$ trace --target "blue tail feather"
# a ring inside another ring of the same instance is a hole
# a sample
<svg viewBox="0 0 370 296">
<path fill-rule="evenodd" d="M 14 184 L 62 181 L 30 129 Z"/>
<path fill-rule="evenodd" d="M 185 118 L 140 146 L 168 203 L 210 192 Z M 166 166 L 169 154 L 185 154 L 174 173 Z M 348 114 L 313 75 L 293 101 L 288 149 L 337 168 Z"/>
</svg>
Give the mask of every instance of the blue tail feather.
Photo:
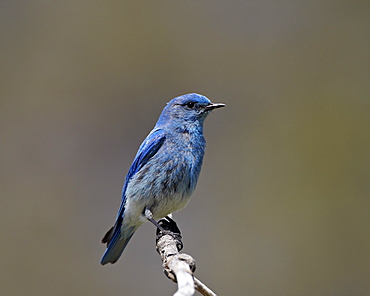
<svg viewBox="0 0 370 296">
<path fill-rule="evenodd" d="M 135 232 L 137 228 L 135 227 L 131 227 L 125 231 L 125 235 L 123 237 L 121 234 L 121 229 L 117 229 L 114 235 L 109 243 L 107 248 L 100 262 L 103 266 L 104 265 L 108 263 L 114 264 L 113 263 L 117 262 L 128 243 Z"/>
</svg>

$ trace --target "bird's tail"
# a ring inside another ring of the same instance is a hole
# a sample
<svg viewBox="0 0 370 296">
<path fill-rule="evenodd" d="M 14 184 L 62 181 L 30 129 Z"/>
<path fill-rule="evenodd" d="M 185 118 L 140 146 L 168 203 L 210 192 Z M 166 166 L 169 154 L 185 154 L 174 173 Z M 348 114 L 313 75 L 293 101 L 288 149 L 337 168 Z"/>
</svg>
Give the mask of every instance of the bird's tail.
<svg viewBox="0 0 370 296">
<path fill-rule="evenodd" d="M 107 243 L 107 248 L 100 262 L 103 265 L 110 263 L 115 263 L 120 257 L 125 248 L 133 235 L 138 228 L 133 226 L 128 228 L 122 233 L 121 227 L 117 227 L 117 224 L 111 228 L 102 239 L 102 243 Z"/>
</svg>

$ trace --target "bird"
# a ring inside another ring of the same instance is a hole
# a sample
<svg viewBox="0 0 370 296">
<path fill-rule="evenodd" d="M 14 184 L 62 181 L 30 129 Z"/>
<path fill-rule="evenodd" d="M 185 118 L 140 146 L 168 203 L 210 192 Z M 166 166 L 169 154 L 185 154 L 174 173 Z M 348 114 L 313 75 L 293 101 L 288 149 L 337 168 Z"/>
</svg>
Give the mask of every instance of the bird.
<svg viewBox="0 0 370 296">
<path fill-rule="evenodd" d="M 140 226 L 149 220 L 155 224 L 157 220 L 182 209 L 188 204 L 190 197 L 195 189 L 202 165 L 206 142 L 203 133 L 203 123 L 208 114 L 215 109 L 226 106 L 222 103 L 213 103 L 205 96 L 195 93 L 190 93 L 173 98 L 167 103 L 153 129 L 141 144 L 128 172 L 122 190 L 122 201 L 114 225 L 105 235 L 101 242 L 107 246 L 100 262 L 103 266 L 108 263 L 114 264 L 119 258 L 135 232 Z"/>
</svg>

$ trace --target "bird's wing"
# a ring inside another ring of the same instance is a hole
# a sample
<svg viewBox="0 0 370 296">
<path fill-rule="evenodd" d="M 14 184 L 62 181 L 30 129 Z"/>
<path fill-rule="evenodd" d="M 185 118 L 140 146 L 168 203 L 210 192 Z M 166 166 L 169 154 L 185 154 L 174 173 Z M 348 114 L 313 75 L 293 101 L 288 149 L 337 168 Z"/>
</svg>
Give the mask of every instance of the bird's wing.
<svg viewBox="0 0 370 296">
<path fill-rule="evenodd" d="M 122 200 L 119 212 L 116 219 L 123 218 L 125 204 L 126 202 L 126 192 L 127 186 L 130 180 L 149 160 L 151 158 L 156 154 L 164 142 L 165 140 L 165 134 L 163 130 L 159 129 L 155 129 L 150 133 L 140 146 L 138 151 L 125 179 L 125 183 L 122 190 Z"/>
<path fill-rule="evenodd" d="M 165 140 L 165 134 L 163 130 L 159 129 L 155 129 L 150 133 L 141 145 L 130 168 L 125 180 L 125 183 L 122 190 L 122 199 L 121 203 L 114 226 L 106 233 L 102 240 L 102 243 L 107 243 L 107 249 L 106 253 L 109 254 L 111 249 L 113 249 L 118 240 L 121 235 L 121 227 L 124 215 L 126 200 L 126 192 L 127 186 L 130 180 L 149 160 L 152 157 L 156 154 L 162 145 Z M 120 247 L 117 252 L 119 253 L 116 260 L 117 260 L 122 252 L 124 247 Z M 133 233 L 131 233 L 131 236 L 125 238 L 127 242 L 131 237 Z M 105 262 L 102 258 L 103 262 Z"/>
</svg>

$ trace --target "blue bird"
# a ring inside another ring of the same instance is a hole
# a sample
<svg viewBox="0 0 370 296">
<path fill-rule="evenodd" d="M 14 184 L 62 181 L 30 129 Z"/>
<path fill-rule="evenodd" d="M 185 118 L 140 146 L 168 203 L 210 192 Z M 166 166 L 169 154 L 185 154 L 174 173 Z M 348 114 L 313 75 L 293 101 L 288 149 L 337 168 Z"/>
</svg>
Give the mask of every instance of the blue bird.
<svg viewBox="0 0 370 296">
<path fill-rule="evenodd" d="M 102 243 L 107 243 L 107 248 L 101 260 L 101 264 L 114 263 L 118 260 L 134 233 L 144 222 L 157 220 L 183 208 L 186 206 L 196 186 L 202 163 L 206 144 L 203 134 L 203 122 L 211 110 L 226 106 L 222 103 L 214 104 L 207 97 L 194 93 L 190 93 L 172 99 L 164 108 L 154 128 L 142 143 L 128 172 L 122 191 L 122 201 L 114 225 L 103 238 Z"/>
</svg>

